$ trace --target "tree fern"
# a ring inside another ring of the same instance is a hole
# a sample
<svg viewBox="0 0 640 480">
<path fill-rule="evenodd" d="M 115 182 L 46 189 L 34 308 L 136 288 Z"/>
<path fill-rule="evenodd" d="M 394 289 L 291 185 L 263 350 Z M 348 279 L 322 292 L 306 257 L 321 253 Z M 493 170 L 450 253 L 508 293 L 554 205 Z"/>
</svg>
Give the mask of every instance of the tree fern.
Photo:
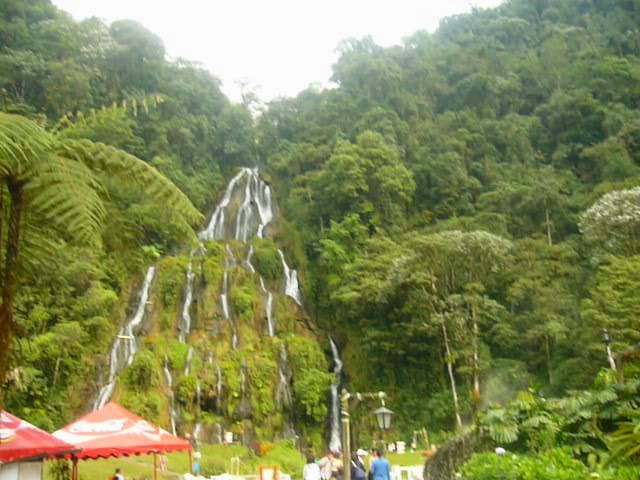
<svg viewBox="0 0 640 480">
<path fill-rule="evenodd" d="M 181 191 L 153 167 L 142 160 L 121 150 L 104 144 L 70 138 L 48 132 L 36 123 L 21 116 L 0 113 L 0 198 L 2 202 L 0 210 L 0 288 L 2 295 L 0 310 L 0 384 L 4 383 L 14 328 L 13 303 L 18 282 L 19 264 L 28 265 L 46 257 L 46 249 L 51 246 L 46 233 L 52 229 L 63 231 L 70 237 L 85 242 L 94 243 L 98 241 L 106 210 L 103 201 L 105 190 L 99 179 L 105 175 L 116 178 L 123 183 L 134 184 L 144 194 L 177 214 L 189 225 L 201 220 L 201 215 Z"/>
</svg>

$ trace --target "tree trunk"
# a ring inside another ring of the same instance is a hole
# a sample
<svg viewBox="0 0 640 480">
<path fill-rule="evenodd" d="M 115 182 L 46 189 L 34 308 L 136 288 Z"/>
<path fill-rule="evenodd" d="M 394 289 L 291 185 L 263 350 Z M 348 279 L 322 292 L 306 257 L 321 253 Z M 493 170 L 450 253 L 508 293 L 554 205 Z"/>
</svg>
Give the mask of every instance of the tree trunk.
<svg viewBox="0 0 640 480">
<path fill-rule="evenodd" d="M 2 279 L 2 303 L 0 307 L 0 386 L 4 384 L 8 370 L 9 354 L 15 327 L 13 319 L 13 307 L 17 285 L 17 272 L 19 251 L 20 229 L 20 223 L 24 201 L 23 188 L 22 183 L 14 179 L 8 179 L 7 184 L 11 202 L 9 213 L 9 219 L 7 239 L 6 243 L 4 273 Z M 0 409 L 4 403 L 4 396 L 0 394 Z"/>
<path fill-rule="evenodd" d="M 459 410 L 459 406 L 456 386 L 454 377 L 453 373 L 452 358 L 447 333 L 446 326 L 442 323 L 442 328 L 444 341 L 446 352 L 446 357 L 447 367 L 451 384 L 452 394 L 454 406 L 454 410 L 456 419 L 456 424 L 457 428 L 461 428 L 462 424 L 460 415 Z"/>
<path fill-rule="evenodd" d="M 553 380 L 552 377 L 551 361 L 550 348 L 550 343 L 549 336 L 545 334 L 545 351 L 549 383 L 551 384 Z"/>
<path fill-rule="evenodd" d="M 4 183 L 0 183 L 0 259 L 4 258 L 3 251 L 4 240 L 3 240 L 5 212 L 4 195 Z M 0 279 L 2 279 L 3 271 L 3 266 L 0 260 Z"/>
<path fill-rule="evenodd" d="M 552 246 L 552 241 L 551 232 L 550 221 L 549 212 L 548 208 L 545 208 L 546 225 L 548 244 L 550 246 Z"/>
<path fill-rule="evenodd" d="M 472 313 L 472 323 L 473 333 L 472 338 L 473 360 L 473 389 L 472 396 L 475 414 L 479 411 L 480 403 L 481 399 L 480 384 L 479 350 L 479 331 L 477 319 L 477 309 L 475 303 L 472 303 L 471 307 Z"/>
</svg>

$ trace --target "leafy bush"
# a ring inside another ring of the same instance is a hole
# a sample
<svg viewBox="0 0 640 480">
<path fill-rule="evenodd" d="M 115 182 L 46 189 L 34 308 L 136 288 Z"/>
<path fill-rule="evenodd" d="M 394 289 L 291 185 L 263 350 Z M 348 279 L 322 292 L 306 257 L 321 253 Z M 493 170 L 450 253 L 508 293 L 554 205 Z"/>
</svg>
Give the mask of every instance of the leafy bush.
<svg viewBox="0 0 640 480">
<path fill-rule="evenodd" d="M 146 391 L 160 384 L 160 380 L 159 367 L 156 362 L 153 354 L 149 351 L 143 351 L 137 353 L 131 365 L 126 369 L 125 380 L 128 387 L 134 390 L 142 391 Z"/>
<path fill-rule="evenodd" d="M 168 359 L 170 367 L 175 370 L 183 370 L 185 366 L 189 348 L 187 344 L 174 340 L 169 344 L 169 348 L 167 354 Z"/>
<path fill-rule="evenodd" d="M 234 287 L 230 292 L 230 296 L 233 312 L 242 318 L 250 318 L 253 314 L 253 297 L 250 291 L 246 287 L 242 286 L 243 287 Z"/>
<path fill-rule="evenodd" d="M 177 386 L 177 399 L 180 403 L 185 404 L 190 404 L 194 402 L 196 398 L 197 386 L 197 379 L 195 375 L 190 374 L 182 377 L 180 379 Z"/>
<path fill-rule="evenodd" d="M 161 413 L 165 407 L 162 397 L 153 392 L 147 392 L 141 393 L 128 391 L 124 393 L 123 397 L 120 400 L 123 406 L 141 417 L 154 423 L 159 423 Z"/>
<path fill-rule="evenodd" d="M 589 479 L 589 472 L 586 466 L 573 458 L 567 450 L 561 449 L 554 449 L 535 456 L 521 456 L 510 454 L 499 456 L 494 453 L 475 454 L 461 469 L 463 479 L 468 480 L 584 480 Z"/>
<path fill-rule="evenodd" d="M 182 291 L 186 278 L 184 260 L 178 257 L 167 257 L 161 261 L 158 267 L 157 284 L 157 290 L 160 299 L 164 307 L 172 307 L 177 303 Z"/>
<path fill-rule="evenodd" d="M 293 372 L 293 388 L 297 412 L 302 416 L 317 421 L 321 421 L 327 414 L 326 396 L 334 377 L 328 370 L 327 360 L 316 340 L 305 337 L 299 336 L 290 336 L 287 341 L 290 361 Z"/>
<path fill-rule="evenodd" d="M 602 473 L 600 478 L 603 480 L 636 480 L 640 478 L 640 466 L 636 465 L 625 465 L 610 469 Z"/>
<path fill-rule="evenodd" d="M 255 254 L 253 263 L 257 272 L 263 277 L 268 280 L 276 280 L 280 278 L 283 271 L 281 260 L 273 240 L 269 239 L 255 239 L 253 242 L 254 250 Z"/>
</svg>

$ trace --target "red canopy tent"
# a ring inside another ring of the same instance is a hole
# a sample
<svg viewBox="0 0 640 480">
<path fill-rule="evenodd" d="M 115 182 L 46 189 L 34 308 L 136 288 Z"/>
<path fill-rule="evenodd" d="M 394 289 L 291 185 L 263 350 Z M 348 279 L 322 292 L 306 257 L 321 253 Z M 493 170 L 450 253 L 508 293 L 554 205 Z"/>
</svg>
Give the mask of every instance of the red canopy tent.
<svg viewBox="0 0 640 480">
<path fill-rule="evenodd" d="M 74 478 L 76 473 L 78 459 L 92 459 L 145 454 L 154 454 L 154 477 L 156 460 L 155 454 L 176 451 L 189 451 L 190 455 L 192 447 L 189 441 L 179 438 L 135 415 L 114 402 L 110 402 L 102 408 L 85 415 L 76 421 L 53 433 L 54 437 L 79 447 L 82 451 L 73 455 L 74 463 Z"/>
<path fill-rule="evenodd" d="M 0 411 L 0 464 L 28 460 L 37 460 L 46 458 L 61 457 L 77 450 L 77 448 L 18 418 L 5 411 Z"/>
</svg>

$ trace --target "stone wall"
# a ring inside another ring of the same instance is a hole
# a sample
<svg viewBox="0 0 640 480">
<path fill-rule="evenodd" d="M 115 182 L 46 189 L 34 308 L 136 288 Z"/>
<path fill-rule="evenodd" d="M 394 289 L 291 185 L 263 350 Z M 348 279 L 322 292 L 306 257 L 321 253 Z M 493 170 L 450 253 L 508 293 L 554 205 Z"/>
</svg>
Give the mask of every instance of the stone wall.
<svg viewBox="0 0 640 480">
<path fill-rule="evenodd" d="M 435 454 L 430 458 L 426 462 L 424 470 L 424 480 L 456 480 L 455 475 L 463 463 L 465 463 L 471 456 L 475 452 L 487 450 L 490 445 L 486 438 L 482 435 L 475 431 L 470 431 L 453 438 L 439 448 Z"/>
</svg>

